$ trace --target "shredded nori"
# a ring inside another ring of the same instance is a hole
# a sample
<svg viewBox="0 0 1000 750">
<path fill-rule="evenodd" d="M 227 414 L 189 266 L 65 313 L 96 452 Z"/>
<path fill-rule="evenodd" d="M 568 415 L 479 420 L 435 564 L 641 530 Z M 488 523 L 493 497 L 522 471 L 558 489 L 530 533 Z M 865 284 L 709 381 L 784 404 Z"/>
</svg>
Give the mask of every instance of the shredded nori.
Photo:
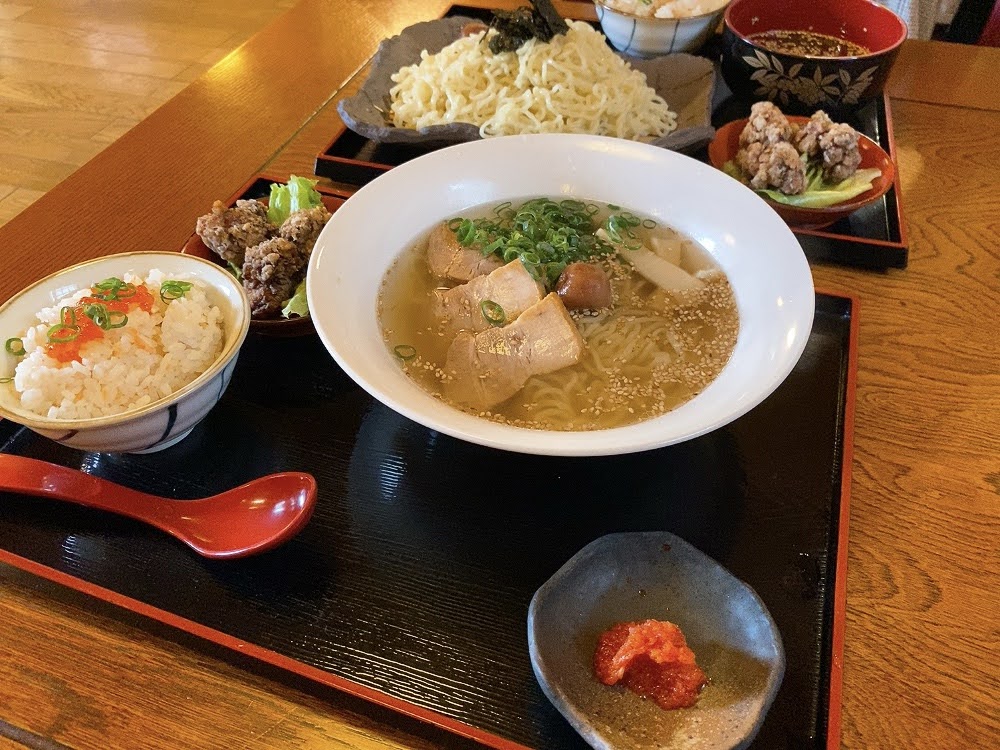
<svg viewBox="0 0 1000 750">
<path fill-rule="evenodd" d="M 565 33 L 568 28 L 566 22 L 553 7 L 550 0 L 531 0 L 531 7 L 521 7 L 511 11 L 494 10 L 490 26 L 498 32 L 489 40 L 489 48 L 494 54 L 515 51 L 532 38 L 536 38 L 544 42 L 550 41 L 556 34 Z"/>
</svg>

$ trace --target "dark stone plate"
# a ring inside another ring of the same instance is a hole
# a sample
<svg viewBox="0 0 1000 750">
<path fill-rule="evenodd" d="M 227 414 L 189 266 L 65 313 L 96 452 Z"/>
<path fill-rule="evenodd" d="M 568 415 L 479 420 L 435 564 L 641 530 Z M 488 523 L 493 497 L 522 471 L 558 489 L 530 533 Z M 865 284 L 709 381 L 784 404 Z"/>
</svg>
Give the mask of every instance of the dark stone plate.
<svg viewBox="0 0 1000 750">
<path fill-rule="evenodd" d="M 610 534 L 591 542 L 566 563 L 534 595 L 528 613 L 528 637 L 532 667 L 545 695 L 590 745 L 599 750 L 679 749 L 690 750 L 733 750 L 747 747 L 758 731 L 782 681 L 785 665 L 784 649 L 776 625 L 756 593 L 712 559 L 672 533 L 654 531 Z M 619 686 L 603 686 L 593 675 L 593 656 L 599 634 L 616 623 L 646 619 L 669 620 L 680 627 L 709 681 L 694 708 L 667 711 Z"/>
<path fill-rule="evenodd" d="M 370 140 L 380 143 L 441 146 L 480 139 L 478 127 L 468 123 L 456 123 L 417 129 L 397 128 L 387 123 L 389 91 L 393 84 L 390 77 L 403 67 L 417 63 L 423 50 L 436 53 L 459 37 L 463 26 L 476 19 L 456 16 L 416 24 L 405 29 L 401 34 L 382 42 L 373 60 L 370 74 L 357 94 L 338 102 L 338 112 L 349 129 Z M 689 54 L 675 54 L 648 60 L 629 59 L 630 64 L 646 74 L 648 84 L 662 96 L 678 117 L 678 128 L 668 135 L 651 142 L 655 145 L 678 151 L 692 150 L 707 144 L 715 134 L 711 122 L 711 105 L 715 81 L 714 67 L 709 60 Z"/>
</svg>

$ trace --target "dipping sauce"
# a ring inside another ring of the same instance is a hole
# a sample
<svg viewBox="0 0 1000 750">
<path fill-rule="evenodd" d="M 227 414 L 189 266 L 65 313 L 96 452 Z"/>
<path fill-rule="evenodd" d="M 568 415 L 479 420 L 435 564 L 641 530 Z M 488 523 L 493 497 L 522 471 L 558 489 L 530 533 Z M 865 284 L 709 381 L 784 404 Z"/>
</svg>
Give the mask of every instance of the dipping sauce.
<svg viewBox="0 0 1000 750">
<path fill-rule="evenodd" d="M 642 697 L 651 699 L 665 710 L 691 707 L 696 703 L 707 680 L 705 673 L 696 665 L 694 653 L 687 645 L 683 634 L 678 626 L 666 621 L 647 620 L 640 622 L 626 622 L 617 624 L 600 635 L 594 657 L 594 669 L 597 679 L 605 685 L 621 684 Z"/>
<path fill-rule="evenodd" d="M 794 30 L 772 30 L 748 36 L 751 41 L 773 52 L 792 55 L 812 57 L 853 57 L 871 54 L 871 50 L 857 43 L 817 32 Z"/>
</svg>

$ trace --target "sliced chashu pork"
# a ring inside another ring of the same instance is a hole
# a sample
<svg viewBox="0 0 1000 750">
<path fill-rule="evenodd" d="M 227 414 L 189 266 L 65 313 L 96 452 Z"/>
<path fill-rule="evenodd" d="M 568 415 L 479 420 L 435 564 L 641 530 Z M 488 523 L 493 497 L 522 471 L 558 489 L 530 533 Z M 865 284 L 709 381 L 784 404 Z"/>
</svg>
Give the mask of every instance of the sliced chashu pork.
<svg viewBox="0 0 1000 750">
<path fill-rule="evenodd" d="M 483 303 L 493 303 L 502 309 L 502 323 L 511 322 L 532 305 L 540 301 L 544 295 L 544 287 L 534 279 L 518 258 L 484 276 L 479 276 L 466 283 L 447 290 L 435 291 L 435 314 L 441 322 L 441 329 L 449 338 L 462 331 L 480 332 L 494 326 L 487 318 L 482 307 Z"/>
<path fill-rule="evenodd" d="M 577 363 L 584 352 L 585 342 L 557 294 L 552 293 L 523 312 L 513 323 L 501 328 L 491 328 L 477 334 L 464 332 L 457 335 L 448 351 L 445 370 L 450 377 L 445 386 L 445 394 L 455 401 L 479 410 L 491 408 L 517 394 L 531 376 L 549 373 Z"/>
<path fill-rule="evenodd" d="M 476 277 L 490 273 L 503 265 L 503 261 L 493 255 L 484 256 L 477 247 L 465 247 L 460 244 L 455 234 L 445 222 L 433 229 L 428 237 L 427 250 L 428 264 L 433 275 L 440 278 L 465 283 Z"/>
</svg>

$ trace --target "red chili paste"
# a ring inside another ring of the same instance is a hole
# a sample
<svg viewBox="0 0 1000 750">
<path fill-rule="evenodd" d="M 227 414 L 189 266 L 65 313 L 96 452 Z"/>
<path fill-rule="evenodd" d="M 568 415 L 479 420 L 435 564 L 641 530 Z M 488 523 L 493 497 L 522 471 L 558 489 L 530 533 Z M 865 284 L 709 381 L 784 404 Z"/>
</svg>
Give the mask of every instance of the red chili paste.
<svg viewBox="0 0 1000 750">
<path fill-rule="evenodd" d="M 105 331 L 83 312 L 86 305 L 97 303 L 103 305 L 110 311 L 125 313 L 136 308 L 149 312 L 153 309 L 153 297 L 145 285 L 135 285 L 135 294 L 118 299 L 108 300 L 96 297 L 84 297 L 78 302 L 74 310 L 73 324 L 78 330 L 77 335 L 71 340 L 63 342 L 51 342 L 46 345 L 46 353 L 59 362 L 81 361 L 80 349 L 88 342 L 104 337 Z"/>
<path fill-rule="evenodd" d="M 706 674 L 695 664 L 695 653 L 687 646 L 685 638 L 679 627 L 667 621 L 646 620 L 642 622 L 619 623 L 600 635 L 594 657 L 594 672 L 599 681 L 607 685 L 622 684 L 642 697 L 651 699 L 665 710 L 694 706 L 707 680 Z"/>
</svg>

